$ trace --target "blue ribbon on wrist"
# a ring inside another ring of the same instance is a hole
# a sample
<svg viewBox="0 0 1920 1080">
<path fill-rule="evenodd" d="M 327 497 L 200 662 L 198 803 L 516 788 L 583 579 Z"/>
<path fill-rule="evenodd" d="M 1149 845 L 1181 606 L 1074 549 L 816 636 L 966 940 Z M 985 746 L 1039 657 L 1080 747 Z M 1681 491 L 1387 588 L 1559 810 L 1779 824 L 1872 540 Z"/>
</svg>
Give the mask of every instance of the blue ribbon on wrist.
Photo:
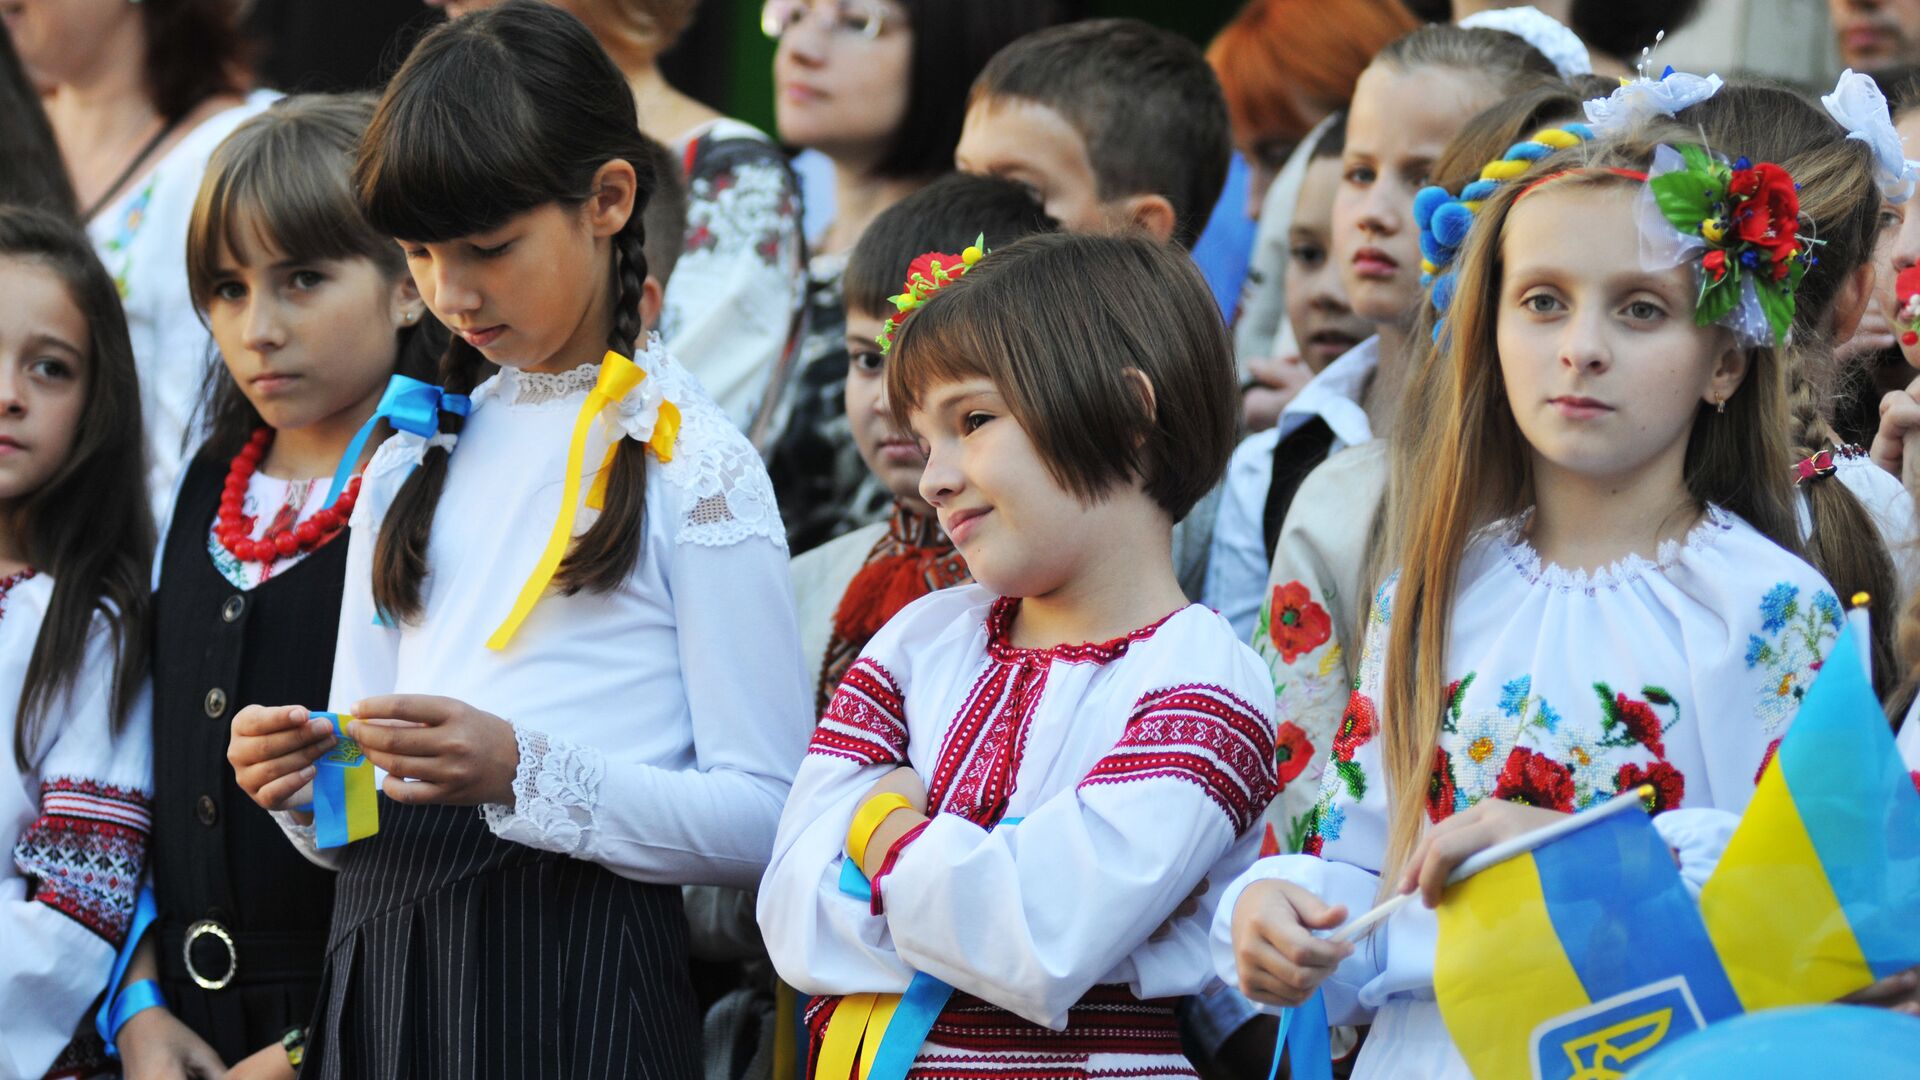
<svg viewBox="0 0 1920 1080">
<path fill-rule="evenodd" d="M 115 1039 L 121 1026 L 136 1013 L 150 1007 L 166 1007 L 156 982 L 145 980 L 122 988 L 120 984 L 140 941 L 157 918 L 157 903 L 150 885 L 142 887 L 137 899 L 135 913 L 124 943 L 115 960 L 107 986 L 106 999 L 96 1014 L 95 1028 L 110 1056 L 118 1057 Z"/>
<path fill-rule="evenodd" d="M 395 431 L 403 431 L 425 438 L 431 438 L 439 432 L 441 412 L 465 418 L 471 410 L 471 401 L 466 395 L 446 393 L 442 388 L 396 373 L 390 379 L 381 399 L 374 412 L 356 433 L 338 465 L 324 505 L 331 506 L 348 484 L 372 431 L 380 420 L 385 419 Z"/>
</svg>

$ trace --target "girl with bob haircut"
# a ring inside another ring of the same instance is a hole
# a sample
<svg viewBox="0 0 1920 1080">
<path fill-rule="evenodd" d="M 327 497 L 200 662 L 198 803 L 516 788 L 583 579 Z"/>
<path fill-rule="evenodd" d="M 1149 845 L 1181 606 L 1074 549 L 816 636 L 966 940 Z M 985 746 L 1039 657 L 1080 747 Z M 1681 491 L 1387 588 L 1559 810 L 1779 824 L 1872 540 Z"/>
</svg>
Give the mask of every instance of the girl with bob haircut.
<svg viewBox="0 0 1920 1080">
<path fill-rule="evenodd" d="M 929 454 L 920 489 L 978 582 L 920 597 L 878 630 L 841 682 L 798 773 L 761 890 L 758 917 L 779 974 L 812 998 L 810 1075 L 841 1080 L 861 1046 L 866 1014 L 923 975 L 954 989 L 918 1054 L 920 1062 L 1062 1063 L 1098 1074 L 1195 1075 L 1181 1051 L 1173 1004 L 1209 984 L 1207 878 L 1246 865 L 1258 849 L 1257 822 L 1274 788 L 1271 689 L 1262 666 L 1219 615 L 1181 595 L 1172 566 L 1171 527 L 1219 477 L 1231 448 L 1236 406 L 1230 349 L 1203 280 L 1182 251 L 1141 238 L 1050 235 L 1026 238 L 998 252 L 922 255 L 909 275 L 931 299 L 888 326 L 887 396 L 897 416 Z"/>
<path fill-rule="evenodd" d="M 356 147 L 373 114 L 372 97 L 309 95 L 283 99 L 241 125 L 212 153 L 189 224 L 186 269 L 193 300 L 211 331 L 222 362 L 210 370 L 203 409 L 211 432 L 186 465 L 155 568 L 154 779 L 158 817 L 150 866 L 158 919 L 129 964 L 128 983 L 157 979 L 162 1007 L 137 1015 L 117 1040 L 128 1070 L 216 1068 L 226 1061 L 289 1070 L 286 1036 L 304 1027 L 317 999 L 335 878 L 285 845 L 277 824 L 239 788 L 225 758 L 227 722 L 248 700 L 325 702 L 330 681 L 357 481 L 334 493 L 328 480 L 394 374 L 432 379 L 436 343 L 400 249 L 361 216 L 350 178 Z"/>
<path fill-rule="evenodd" d="M 390 82 L 361 145 L 353 176 L 367 220 L 400 243 L 426 306 L 455 334 L 438 372 L 447 392 L 471 395 L 463 430 L 390 436 L 368 464 L 353 518 L 329 700 L 369 762 L 384 773 L 377 833 L 324 851 L 301 808 L 334 725 L 301 705 L 250 705 L 235 719 L 229 753 L 242 789 L 273 812 L 307 857 L 338 871 L 332 926 L 303 1075 L 696 1077 L 700 1054 L 680 885 L 749 885 L 759 877 L 809 724 L 779 520 L 758 455 L 642 324 L 650 316 L 641 214 L 654 184 L 626 81 L 577 18 L 550 6 L 513 0 L 429 33 Z"/>
<path fill-rule="evenodd" d="M 146 489 L 140 398 L 132 348 L 114 284 L 78 228 L 48 211 L 0 207 L 0 408 L 0 614 L 0 719 L 7 749 L 0 762 L 0 886 L 0 1007 L 7 1018 L 0 1046 L 0 1075 L 39 1077 L 59 1060 L 82 1076 L 108 1070 L 97 1040 L 74 1037 L 107 983 L 134 909 L 150 826 L 150 737 L 147 725 L 148 581 L 154 535 Z"/>
<path fill-rule="evenodd" d="M 1467 240 L 1435 367 L 1432 422 L 1406 430 L 1427 482 L 1402 488 L 1391 541 L 1401 565 L 1375 596 L 1354 692 L 1337 732 L 1303 854 L 1263 859 L 1225 891 L 1212 929 L 1218 970 L 1260 1004 L 1293 1006 L 1321 988 L 1333 1024 L 1373 1023 L 1355 1076 L 1468 1076 L 1433 1001 L 1434 913 L 1448 874 L 1475 851 L 1646 784 L 1653 820 L 1696 887 L 1711 869 L 1770 752 L 1839 632 L 1841 608 L 1828 583 L 1801 558 L 1792 485 L 1785 338 L 1814 239 L 1800 218 L 1792 175 L 1770 162 L 1719 161 L 1675 127 L 1637 139 L 1558 152 L 1486 200 Z M 1782 300 L 1756 324 L 1697 310 L 1698 297 L 1746 282 Z M 1418 889 L 1426 904 L 1406 906 L 1355 945 L 1315 938 L 1390 894 Z M 1663 216 L 1651 192 L 1662 180 L 1723 195 L 1684 225 Z M 1760 243 L 1737 228 L 1762 208 L 1733 192 L 1753 190 L 1779 228 Z"/>
</svg>

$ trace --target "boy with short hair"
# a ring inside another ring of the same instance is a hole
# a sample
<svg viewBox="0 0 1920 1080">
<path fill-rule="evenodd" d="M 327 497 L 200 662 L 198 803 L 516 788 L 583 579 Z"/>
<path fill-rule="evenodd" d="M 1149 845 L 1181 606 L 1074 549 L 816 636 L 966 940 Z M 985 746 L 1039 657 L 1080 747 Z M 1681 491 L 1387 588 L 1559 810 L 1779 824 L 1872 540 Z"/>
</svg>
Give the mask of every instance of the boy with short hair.
<svg viewBox="0 0 1920 1080">
<path fill-rule="evenodd" d="M 1226 103 L 1216 77 L 1197 46 L 1178 35 L 1135 19 L 1098 19 L 1071 23 L 1032 33 L 1001 49 L 975 80 L 955 160 L 960 171 L 1006 178 L 1027 185 L 1067 232 L 1115 232 L 1137 227 L 1161 240 L 1192 247 L 1221 193 L 1232 150 Z"/>
<path fill-rule="evenodd" d="M 931 250 L 958 255 L 980 238 L 988 248 L 1004 247 L 1027 235 L 1058 228 L 1027 191 L 1014 182 L 954 173 L 901 200 L 871 222 L 850 257 L 844 279 L 849 367 L 845 398 L 855 444 L 870 472 L 895 498 L 891 519 L 861 528 L 795 557 L 791 565 L 804 659 L 816 687 L 816 716 L 824 712 L 840 681 L 875 631 L 910 601 L 931 591 L 971 581 L 966 566 L 917 490 L 925 461 L 916 440 L 899 429 L 885 403 L 883 388 L 886 359 L 876 338 L 895 309 L 888 297 L 901 292 L 913 262 Z"/>
</svg>

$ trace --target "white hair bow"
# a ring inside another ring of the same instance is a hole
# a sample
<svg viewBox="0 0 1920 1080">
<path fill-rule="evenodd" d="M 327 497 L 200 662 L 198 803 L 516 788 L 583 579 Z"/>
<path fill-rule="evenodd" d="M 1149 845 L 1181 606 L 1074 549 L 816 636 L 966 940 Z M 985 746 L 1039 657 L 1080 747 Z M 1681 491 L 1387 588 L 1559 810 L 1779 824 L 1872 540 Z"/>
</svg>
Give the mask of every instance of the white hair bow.
<svg viewBox="0 0 1920 1080">
<path fill-rule="evenodd" d="M 1887 101 L 1877 85 L 1869 76 L 1849 69 L 1842 73 L 1833 92 L 1820 99 L 1831 117 L 1849 130 L 1849 138 L 1865 142 L 1873 153 L 1877 183 L 1889 203 L 1904 203 L 1914 193 L 1916 176 L 1920 174 L 1920 163 L 1905 158 L 1903 143 L 1894 126 Z"/>
</svg>

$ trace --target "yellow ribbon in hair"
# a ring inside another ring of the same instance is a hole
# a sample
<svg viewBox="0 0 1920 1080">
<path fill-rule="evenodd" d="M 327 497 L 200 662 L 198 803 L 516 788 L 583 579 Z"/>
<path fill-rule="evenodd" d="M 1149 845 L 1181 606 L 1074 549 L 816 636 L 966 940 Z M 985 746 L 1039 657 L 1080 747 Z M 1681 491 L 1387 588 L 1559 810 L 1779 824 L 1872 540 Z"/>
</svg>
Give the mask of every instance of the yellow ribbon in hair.
<svg viewBox="0 0 1920 1080">
<path fill-rule="evenodd" d="M 629 358 L 610 350 L 605 354 L 596 384 L 581 407 L 571 437 L 559 513 L 538 563 L 523 586 L 509 615 L 487 640 L 487 648 L 497 651 L 505 648 L 548 587 L 572 539 L 587 437 L 595 416 L 620 401 L 646 378 L 646 372 Z M 662 401 L 648 445 L 662 461 L 670 461 L 680 422 L 679 410 L 670 402 Z M 607 472 L 618 445 L 617 437 L 609 447 L 589 492 L 588 505 L 598 510 L 603 507 Z"/>
</svg>

